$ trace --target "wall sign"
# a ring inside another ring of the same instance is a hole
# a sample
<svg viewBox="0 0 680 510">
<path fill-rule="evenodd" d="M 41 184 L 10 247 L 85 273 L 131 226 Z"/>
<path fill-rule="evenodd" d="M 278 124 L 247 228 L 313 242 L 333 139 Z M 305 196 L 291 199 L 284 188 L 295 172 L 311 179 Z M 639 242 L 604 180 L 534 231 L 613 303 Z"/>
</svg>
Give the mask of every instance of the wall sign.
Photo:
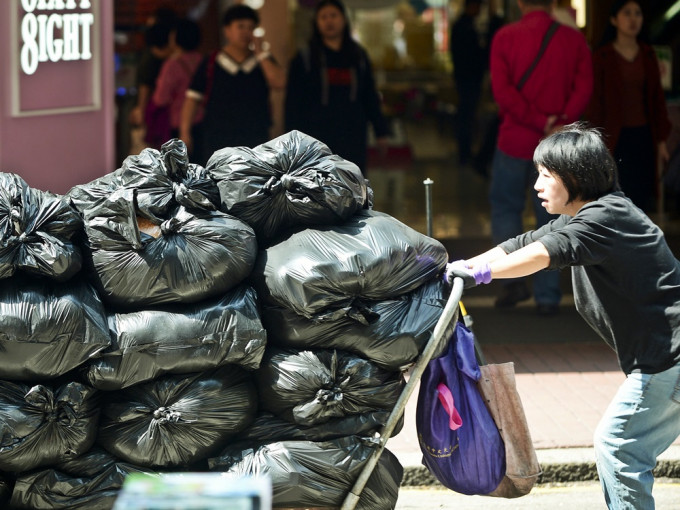
<svg viewBox="0 0 680 510">
<path fill-rule="evenodd" d="M 98 14 L 98 5 L 101 0 L 12 0 L 12 93 L 12 113 L 16 116 L 38 115 L 77 112 L 93 110 L 100 108 L 100 22 Z"/>
<path fill-rule="evenodd" d="M 27 74 L 34 74 L 40 62 L 54 62 L 74 60 L 88 60 L 92 59 L 91 46 L 91 30 L 94 20 L 94 15 L 90 12 L 68 12 L 75 10 L 78 4 L 80 9 L 91 9 L 90 0 L 83 0 L 77 4 L 75 0 L 65 1 L 21 0 L 22 7 L 25 12 L 21 22 L 21 38 L 22 46 L 20 54 L 21 70 Z M 39 15 L 35 11 L 48 11 Z"/>
</svg>

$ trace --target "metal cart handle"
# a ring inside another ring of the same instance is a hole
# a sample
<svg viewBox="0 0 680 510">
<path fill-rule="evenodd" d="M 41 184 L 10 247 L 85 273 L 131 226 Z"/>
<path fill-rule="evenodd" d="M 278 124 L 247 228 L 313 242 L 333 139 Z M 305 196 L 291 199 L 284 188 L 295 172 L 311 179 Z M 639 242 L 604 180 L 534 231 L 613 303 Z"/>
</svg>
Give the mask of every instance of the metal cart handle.
<svg viewBox="0 0 680 510">
<path fill-rule="evenodd" d="M 449 298 L 428 342 L 417 362 L 413 367 L 408 381 L 378 438 L 378 445 L 369 458 L 354 485 L 344 500 L 341 510 L 354 510 L 360 499 L 360 495 L 368 481 L 385 447 L 387 440 L 391 435 L 403 414 L 407 403 L 428 364 L 445 335 L 450 335 L 452 331 L 451 324 L 455 324 L 458 319 L 459 305 L 464 286 L 462 278 L 456 277 L 453 282 L 452 288 Z"/>
</svg>

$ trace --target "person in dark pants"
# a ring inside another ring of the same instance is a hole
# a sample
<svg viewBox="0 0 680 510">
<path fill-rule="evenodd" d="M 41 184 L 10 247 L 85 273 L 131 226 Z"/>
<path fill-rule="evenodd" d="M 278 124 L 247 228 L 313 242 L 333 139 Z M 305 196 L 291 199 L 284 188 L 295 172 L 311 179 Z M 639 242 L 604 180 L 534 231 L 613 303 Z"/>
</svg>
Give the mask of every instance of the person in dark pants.
<svg viewBox="0 0 680 510">
<path fill-rule="evenodd" d="M 653 48 L 644 41 L 642 4 L 635 0 L 617 0 L 612 6 L 610 13 L 610 23 L 605 31 L 601 44 L 593 55 L 594 90 L 587 118 L 595 125 L 603 128 L 607 143 L 618 165 L 620 182 L 623 190 L 645 212 L 653 208 L 655 192 L 657 156 L 667 163 L 669 156 L 666 141 L 671 131 L 671 127 L 660 79 L 659 65 Z"/>
<path fill-rule="evenodd" d="M 659 456 L 680 436 L 680 264 L 671 251 L 660 228 L 619 190 L 616 165 L 598 130 L 577 124 L 567 126 L 541 141 L 534 152 L 533 162 L 539 171 L 534 187 L 543 208 L 561 216 L 542 227 L 507 240 L 491 250 L 468 260 L 452 262 L 446 269 L 447 281 L 460 276 L 468 288 L 494 279 L 524 276 L 546 269 L 571 268 L 575 304 L 579 313 L 615 352 L 626 378 L 596 428 L 594 438 L 597 468 L 607 507 L 611 510 L 646 510 L 654 508 L 652 472 Z"/>
<path fill-rule="evenodd" d="M 484 80 L 488 67 L 489 54 L 488 49 L 494 33 L 500 26 L 502 22 L 501 18 L 492 14 L 489 20 L 487 33 L 485 37 L 480 34 L 476 25 L 476 20 L 481 11 L 482 0 L 466 0 L 464 11 L 452 26 L 450 38 L 450 51 L 453 63 L 453 75 L 458 97 L 458 101 L 456 117 L 456 132 L 459 162 L 462 167 L 472 162 L 481 173 L 486 173 L 485 154 L 479 154 L 473 157 L 474 134 L 477 121 L 477 112 L 483 88 Z M 480 152 L 485 149 L 492 153 L 495 142 L 495 133 L 487 133 L 491 138 L 492 147 L 484 146 L 480 148 Z M 496 130 L 493 124 L 490 129 Z"/>
<path fill-rule="evenodd" d="M 290 63 L 285 104 L 285 125 L 287 130 L 298 130 L 323 142 L 336 154 L 356 164 L 362 171 L 366 172 L 367 148 L 367 124 L 372 123 L 379 151 L 386 154 L 389 126 L 381 110 L 381 102 L 374 80 L 371 63 L 364 49 L 351 37 L 349 21 L 343 4 L 338 0 L 322 0 L 316 5 L 313 34 L 308 46 L 298 53 Z"/>
</svg>

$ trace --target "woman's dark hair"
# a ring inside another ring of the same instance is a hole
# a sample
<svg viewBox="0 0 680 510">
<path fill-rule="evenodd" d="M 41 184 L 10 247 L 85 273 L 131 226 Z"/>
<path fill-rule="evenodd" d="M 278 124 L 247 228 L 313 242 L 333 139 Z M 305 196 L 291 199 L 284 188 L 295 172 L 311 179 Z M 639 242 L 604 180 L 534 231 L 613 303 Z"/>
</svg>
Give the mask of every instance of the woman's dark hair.
<svg viewBox="0 0 680 510">
<path fill-rule="evenodd" d="M 643 25 L 637 37 L 639 41 L 649 43 L 649 38 L 647 34 L 647 28 L 646 17 L 644 14 L 644 9 L 641 0 L 615 0 L 611 6 L 606 26 L 598 47 L 600 47 L 610 43 L 616 39 L 617 32 L 616 28 L 611 23 L 610 19 L 617 16 L 619 12 L 624 8 L 624 6 L 631 2 L 636 3 L 642 11 L 643 15 Z"/>
<path fill-rule="evenodd" d="M 323 46 L 323 40 L 317 25 L 317 16 L 321 9 L 329 6 L 334 7 L 340 11 L 345 21 L 345 26 L 343 32 L 343 37 L 341 53 L 352 56 L 352 61 L 358 61 L 360 54 L 358 45 L 351 36 L 351 32 L 350 23 L 345 6 L 340 0 L 320 0 L 316 5 L 314 13 L 313 24 L 313 30 L 310 42 L 310 46 L 312 51 L 312 57 L 318 60 L 320 51 Z"/>
<path fill-rule="evenodd" d="M 259 16 L 256 11 L 247 5 L 237 4 L 227 9 L 224 14 L 222 20 L 222 25 L 226 26 L 237 20 L 248 19 L 253 21 L 256 26 L 260 23 Z"/>
<path fill-rule="evenodd" d="M 616 164 L 599 131 L 583 123 L 578 122 L 566 126 L 559 131 L 547 137 L 540 142 L 534 152 L 533 162 L 537 168 L 541 166 L 560 178 L 568 192 L 569 198 L 569 203 L 577 199 L 584 200 L 594 200 L 608 193 L 619 190 L 617 169 Z"/>
<path fill-rule="evenodd" d="M 192 51 L 197 49 L 201 41 L 201 33 L 198 24 L 191 20 L 187 19 L 182 19 L 177 22 L 175 40 L 176 44 L 185 51 Z"/>
</svg>

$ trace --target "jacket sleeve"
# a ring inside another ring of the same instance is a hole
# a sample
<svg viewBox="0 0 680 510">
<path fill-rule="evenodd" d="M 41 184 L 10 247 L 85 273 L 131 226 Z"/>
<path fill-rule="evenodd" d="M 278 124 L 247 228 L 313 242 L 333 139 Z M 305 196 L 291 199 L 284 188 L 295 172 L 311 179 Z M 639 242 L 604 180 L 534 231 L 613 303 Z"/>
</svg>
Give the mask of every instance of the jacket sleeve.
<svg viewBox="0 0 680 510">
<path fill-rule="evenodd" d="M 510 115 L 517 124 L 523 125 L 540 132 L 544 131 L 548 116 L 534 108 L 531 104 L 517 89 L 512 80 L 512 75 L 508 55 L 506 54 L 508 45 L 504 41 L 504 33 L 501 29 L 492 40 L 490 59 L 491 86 L 494 98 L 498 105 L 501 112 Z"/>
<path fill-rule="evenodd" d="M 562 215 L 557 218 L 552 220 L 548 223 L 535 230 L 526 232 L 514 238 L 511 238 L 497 246 L 507 253 L 511 253 L 532 243 L 539 240 L 550 233 L 565 226 L 569 221 L 569 217 L 565 215 Z"/>
<path fill-rule="evenodd" d="M 372 124 L 376 138 L 389 136 L 390 132 L 389 125 L 382 111 L 381 99 L 376 87 L 371 64 L 367 54 L 362 51 L 362 57 L 365 63 L 365 78 L 362 98 L 367 117 Z"/>
</svg>

